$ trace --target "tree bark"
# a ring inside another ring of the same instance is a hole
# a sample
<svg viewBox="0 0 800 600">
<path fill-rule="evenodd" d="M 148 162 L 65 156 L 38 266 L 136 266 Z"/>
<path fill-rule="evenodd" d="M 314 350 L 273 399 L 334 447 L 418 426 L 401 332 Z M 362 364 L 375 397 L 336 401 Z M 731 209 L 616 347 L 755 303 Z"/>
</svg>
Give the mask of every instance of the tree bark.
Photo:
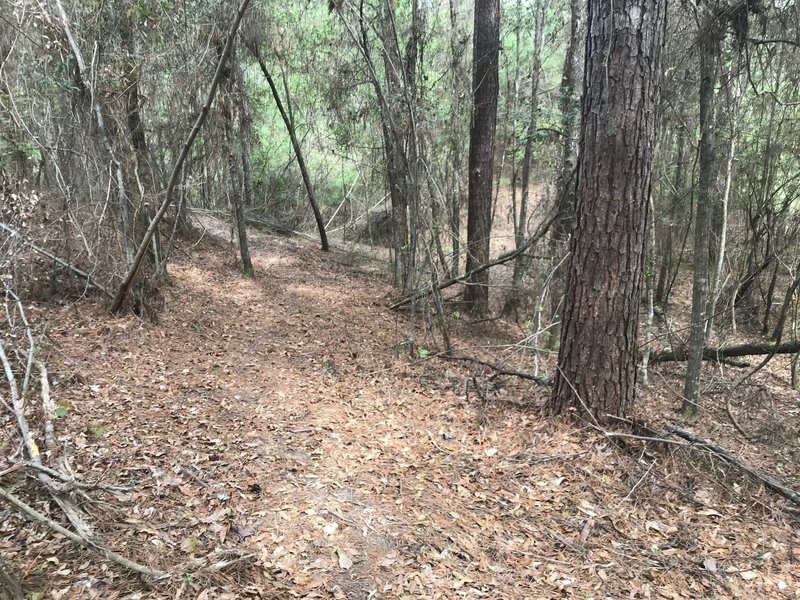
<svg viewBox="0 0 800 600">
<path fill-rule="evenodd" d="M 248 244 L 243 207 L 246 205 L 253 206 L 252 157 L 252 117 L 249 100 L 247 95 L 245 75 L 243 70 L 237 61 L 234 65 L 234 74 L 238 100 L 242 177 L 242 192 L 237 209 L 236 220 L 239 231 L 239 243 L 244 275 L 251 278 L 254 274 L 254 270 Z"/>
<path fill-rule="evenodd" d="M 758 355 L 781 354 L 790 354 L 800 351 L 800 340 L 795 340 L 777 345 L 773 342 L 756 342 L 716 348 L 706 346 L 702 350 L 702 360 L 715 361 L 724 359 Z M 689 349 L 685 346 L 656 352 L 650 355 L 650 364 L 675 361 L 688 361 L 690 354 Z"/>
<path fill-rule="evenodd" d="M 695 216 L 691 329 L 687 370 L 685 378 L 682 411 L 686 417 L 698 414 L 702 365 L 702 354 L 706 339 L 706 330 L 710 256 L 709 247 L 713 185 L 714 181 L 715 123 L 715 86 L 719 53 L 720 33 L 713 17 L 709 16 L 700 36 L 700 123 L 701 135 L 699 159 L 698 191 Z"/>
<path fill-rule="evenodd" d="M 473 103 L 470 133 L 467 238 L 467 256 L 466 271 L 470 272 L 490 260 L 490 242 L 494 151 L 499 83 L 499 38 L 500 0 L 475 0 L 473 54 Z M 485 270 L 473 274 L 467 281 L 464 298 L 468 308 L 476 314 L 487 314 L 489 306 L 489 272 Z"/>
<path fill-rule="evenodd" d="M 560 337 L 560 322 L 558 313 L 564 296 L 565 280 L 565 266 L 560 259 L 562 243 L 568 239 L 575 215 L 575 175 L 576 131 L 579 123 L 580 107 L 578 89 L 579 63 L 581 34 L 583 30 L 584 4 L 579 0 L 570 0 L 570 13 L 569 32 L 562 71 L 559 100 L 559 109 L 561 117 L 562 142 L 560 162 L 555 182 L 555 199 L 558 215 L 554 224 L 550 243 L 551 255 L 555 258 L 549 293 L 549 302 L 552 327 L 548 331 L 549 346 L 555 347 Z"/>
<path fill-rule="evenodd" d="M 450 30 L 450 45 L 451 57 L 450 70 L 452 90 L 449 140 L 452 160 L 453 188 L 450 196 L 449 217 L 450 233 L 452 244 L 450 275 L 454 277 L 458 275 L 460 267 L 461 223 L 461 208 L 464 202 L 462 143 L 462 122 L 461 118 L 463 102 L 462 96 L 461 69 L 463 46 L 459 43 L 458 16 L 458 2 L 454 0 L 449 0 Z"/>
<path fill-rule="evenodd" d="M 599 422 L 624 414 L 634 399 L 637 370 L 637 334 L 647 217 L 660 87 L 661 61 L 666 19 L 666 0 L 589 0 L 583 109 L 576 193 L 576 219 L 570 244 L 571 252 L 555 387 L 547 408 L 552 415 L 574 410 L 578 416 Z"/>
<path fill-rule="evenodd" d="M 561 117 L 562 146 L 560 164 L 556 179 L 555 192 L 559 215 L 552 232 L 555 241 L 565 241 L 569 233 L 574 218 L 575 208 L 574 181 L 576 145 L 576 130 L 580 111 L 579 98 L 577 93 L 578 85 L 580 46 L 584 6 L 580 0 L 570 0 L 570 11 L 569 32 L 562 71 L 559 100 L 559 109 Z"/>
</svg>

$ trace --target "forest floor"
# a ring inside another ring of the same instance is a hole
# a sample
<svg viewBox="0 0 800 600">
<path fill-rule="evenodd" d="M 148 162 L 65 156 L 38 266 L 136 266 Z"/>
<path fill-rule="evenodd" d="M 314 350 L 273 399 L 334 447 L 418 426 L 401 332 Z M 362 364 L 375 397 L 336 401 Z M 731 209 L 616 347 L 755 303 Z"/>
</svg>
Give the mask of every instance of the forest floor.
<svg viewBox="0 0 800 600">
<path fill-rule="evenodd" d="M 440 360 L 421 334 L 415 348 L 409 348 L 410 314 L 386 309 L 395 293 L 385 279 L 384 264 L 338 250 L 325 254 L 308 241 L 256 232 L 251 238 L 256 278 L 244 280 L 237 271 L 234 249 L 212 235 L 175 253 L 159 322 L 108 315 L 101 299 L 31 305 L 28 318 L 46 329 L 47 348 L 42 357 L 50 367 L 54 399 L 62 409 L 55 431 L 75 473 L 88 482 L 136 485 L 121 497 L 93 491 L 96 502 L 85 506 L 105 543 L 120 554 L 174 574 L 170 580 L 146 586 L 139 577 L 0 505 L 0 554 L 18 570 L 29 599 L 100 599 L 370 598 L 800 598 L 800 544 L 796 523 L 785 502 L 719 462 L 670 444 L 644 446 L 638 439 L 622 445 L 602 432 L 539 416 L 547 391 L 517 378 L 495 378 L 467 363 Z M 451 334 L 459 354 L 488 358 L 514 342 L 521 329 L 499 322 L 473 323 L 453 318 Z M 58 519 L 57 509 L 31 482 L 0 474 L 0 481 Z M 196 563 L 222 549 L 243 558 L 222 570 Z M 13 440 L 15 426 L 3 416 L 0 440 Z"/>
</svg>

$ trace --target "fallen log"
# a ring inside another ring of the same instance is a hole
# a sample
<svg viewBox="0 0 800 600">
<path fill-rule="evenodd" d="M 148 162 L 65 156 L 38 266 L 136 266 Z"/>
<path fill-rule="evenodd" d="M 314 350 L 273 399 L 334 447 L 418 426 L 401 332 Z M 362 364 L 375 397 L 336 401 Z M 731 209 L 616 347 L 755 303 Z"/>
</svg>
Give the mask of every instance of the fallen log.
<svg viewBox="0 0 800 600">
<path fill-rule="evenodd" d="M 769 489 L 790 501 L 794 505 L 800 507 L 800 492 L 794 490 L 777 477 L 769 473 L 764 472 L 745 463 L 731 453 L 715 443 L 704 439 L 676 426 L 672 426 L 667 429 L 668 433 L 675 435 L 689 442 L 695 447 L 707 450 L 741 469 Z"/>
<path fill-rule="evenodd" d="M 759 355 L 790 354 L 800 352 L 800 339 L 780 344 L 772 342 L 749 343 L 715 348 L 703 348 L 703 360 L 719 361 L 739 357 Z M 685 346 L 672 349 L 662 350 L 651 354 L 649 364 L 662 362 L 677 361 L 687 361 L 687 350 Z"/>
</svg>

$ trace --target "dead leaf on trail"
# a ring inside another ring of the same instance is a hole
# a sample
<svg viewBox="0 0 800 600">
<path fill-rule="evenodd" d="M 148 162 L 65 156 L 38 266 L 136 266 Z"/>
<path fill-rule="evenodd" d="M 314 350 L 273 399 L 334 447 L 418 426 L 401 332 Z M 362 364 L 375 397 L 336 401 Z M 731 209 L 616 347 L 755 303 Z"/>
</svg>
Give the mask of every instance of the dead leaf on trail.
<svg viewBox="0 0 800 600">
<path fill-rule="evenodd" d="M 751 581 L 757 578 L 759 575 L 757 572 L 750 570 L 746 571 L 743 571 L 739 573 L 740 577 L 746 581 Z"/>
<path fill-rule="evenodd" d="M 717 571 L 717 563 L 713 556 L 705 559 L 703 563 L 704 567 L 707 571 L 712 572 L 712 573 Z"/>
<path fill-rule="evenodd" d="M 354 564 L 350 556 L 343 550 L 337 546 L 332 550 L 337 554 L 339 567 L 346 570 L 351 568 Z"/>
<path fill-rule="evenodd" d="M 594 524 L 594 520 L 590 518 L 586 522 L 582 530 L 580 535 L 580 539 L 581 543 L 585 543 L 588 539 L 591 533 Z"/>
<path fill-rule="evenodd" d="M 338 523 L 334 522 L 331 523 L 323 527 L 323 532 L 327 535 L 329 536 L 336 532 L 338 528 Z"/>
</svg>

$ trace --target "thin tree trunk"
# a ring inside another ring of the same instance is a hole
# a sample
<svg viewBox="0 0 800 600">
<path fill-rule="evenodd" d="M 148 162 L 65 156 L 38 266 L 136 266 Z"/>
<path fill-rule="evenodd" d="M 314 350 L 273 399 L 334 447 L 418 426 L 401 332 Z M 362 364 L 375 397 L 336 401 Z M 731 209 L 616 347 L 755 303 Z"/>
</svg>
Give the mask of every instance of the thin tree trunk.
<svg viewBox="0 0 800 600">
<path fill-rule="evenodd" d="M 288 133 L 308 196 L 317 226 L 323 251 L 329 251 L 329 246 L 324 223 L 314 192 L 310 177 L 305 162 L 303 153 L 292 122 L 284 106 L 279 93 L 268 69 L 257 48 L 253 46 L 248 48 L 256 59 L 263 74 L 270 88 L 274 100 Z"/>
<path fill-rule="evenodd" d="M 451 99 L 450 132 L 449 139 L 452 158 L 453 190 L 450 196 L 450 207 L 449 222 L 452 247 L 451 260 L 451 277 L 459 275 L 460 264 L 461 220 L 461 207 L 465 201 L 462 181 L 463 169 L 461 126 L 462 103 L 461 96 L 461 53 L 459 46 L 457 22 L 458 14 L 457 8 L 458 0 L 449 0 L 450 28 L 451 74 L 452 95 Z"/>
<path fill-rule="evenodd" d="M 565 266 L 560 259 L 561 251 L 560 245 L 567 240 L 574 220 L 575 208 L 575 165 L 577 128 L 579 123 L 580 110 L 578 81 L 582 24 L 585 9 L 581 0 L 570 0 L 569 34 L 562 71 L 559 100 L 562 138 L 561 156 L 555 183 L 555 199 L 558 216 L 553 228 L 551 240 L 551 254 L 554 258 L 549 297 L 550 313 L 553 325 L 548 332 L 549 344 L 554 347 L 560 338 L 560 320 L 558 314 L 564 295 L 565 277 Z"/>
<path fill-rule="evenodd" d="M 736 150 L 736 141 L 739 115 L 743 86 L 739 76 L 731 81 L 738 81 L 738 86 L 733 98 L 733 104 L 731 108 L 730 125 L 730 139 L 728 155 L 726 165 L 726 174 L 724 190 L 721 202 L 721 208 L 718 245 L 715 269 L 708 312 L 709 317 L 705 340 L 710 340 L 713 334 L 714 321 L 718 302 L 722 293 L 723 281 L 723 273 L 727 241 L 729 204 L 733 175 L 733 167 Z"/>
<path fill-rule="evenodd" d="M 647 311 L 645 331 L 645 344 L 641 362 L 642 382 L 644 386 L 649 386 L 649 362 L 652 349 L 655 308 L 655 274 L 656 252 L 655 215 L 654 205 L 652 197 L 649 200 L 649 223 L 648 227 L 649 247 L 647 255 L 647 265 L 645 271 L 645 296 L 647 304 Z"/>
<path fill-rule="evenodd" d="M 115 314 L 120 310 L 140 268 L 141 263 L 153 236 L 161 220 L 166 213 L 173 199 L 174 189 L 180 177 L 183 164 L 208 115 L 218 87 L 223 75 L 227 61 L 232 49 L 236 32 L 251 0 L 242 0 L 233 23 L 228 33 L 227 41 L 219 60 L 215 74 L 211 82 L 204 105 L 174 164 L 167 187 L 165 198 L 152 220 L 140 244 L 129 269 L 111 303 L 110 311 Z"/>
<path fill-rule="evenodd" d="M 573 222 L 575 207 L 574 182 L 577 128 L 580 111 L 578 90 L 579 86 L 578 78 L 580 67 L 579 63 L 582 26 L 584 15 L 584 4 L 579 0 L 570 0 L 570 9 L 569 32 L 562 71 L 559 100 L 559 110 L 561 117 L 562 146 L 560 163 L 555 186 L 555 195 L 559 215 L 552 232 L 553 238 L 558 241 L 566 240 Z"/>
<path fill-rule="evenodd" d="M 684 123 L 679 123 L 677 133 L 677 154 L 674 169 L 670 206 L 667 216 L 666 230 L 664 234 L 664 240 L 661 250 L 660 266 L 658 280 L 655 293 L 655 303 L 665 309 L 668 303 L 670 290 L 669 281 L 673 270 L 674 232 L 678 222 L 677 217 L 683 196 L 684 178 L 685 168 L 684 163 L 687 128 Z"/>
<path fill-rule="evenodd" d="M 702 365 L 702 355 L 706 337 L 709 266 L 709 238 L 711 223 L 711 211 L 714 174 L 714 158 L 715 146 L 714 135 L 715 87 L 720 39 L 720 34 L 714 22 L 709 19 L 703 28 L 700 41 L 700 122 L 701 134 L 699 164 L 698 197 L 696 207 L 694 246 L 692 311 L 687 370 L 685 378 L 682 411 L 686 417 L 698 414 Z"/>
<path fill-rule="evenodd" d="M 242 189 L 243 196 L 239 197 L 236 215 L 237 227 L 239 231 L 239 244 L 244 276 L 251 277 L 255 274 L 249 250 L 249 246 L 245 227 L 244 206 L 253 206 L 252 159 L 252 116 L 246 86 L 245 73 L 237 61 L 234 65 L 234 73 L 239 115 L 239 124 L 241 149 Z"/>
<path fill-rule="evenodd" d="M 112 141 L 111 135 L 106 125 L 105 118 L 99 102 L 93 101 L 92 108 L 102 143 L 108 155 L 109 160 L 113 166 L 117 196 L 117 207 L 120 233 L 126 257 L 126 263 L 130 269 L 134 259 L 134 251 L 136 247 L 134 242 L 129 209 L 129 199 L 126 189 L 125 176 L 122 164 L 116 155 Z M 82 90 L 89 92 L 91 96 L 95 98 L 95 91 L 81 51 L 72 33 L 68 18 L 63 6 L 61 0 L 54 0 L 63 29 L 75 61 L 78 72 L 77 79 Z"/>
<path fill-rule="evenodd" d="M 477 267 L 489 261 L 492 199 L 492 182 L 499 83 L 499 38 L 500 0 L 475 0 L 473 52 L 473 106 L 470 131 L 469 178 L 467 233 L 467 272 L 471 272 Z M 464 298 L 468 309 L 479 315 L 489 313 L 489 271 L 480 271 L 467 280 Z"/>
<path fill-rule="evenodd" d="M 545 18 L 547 6 L 547 2 L 540 2 L 535 13 L 535 39 L 531 72 L 531 95 L 530 110 L 522 165 L 521 182 L 521 192 L 518 216 L 515 220 L 515 242 L 516 248 L 520 248 L 525 242 L 527 232 L 528 206 L 530 191 L 531 170 L 533 159 L 533 150 L 538 118 L 539 94 Z M 515 309 L 518 301 L 522 279 L 526 265 L 524 254 L 520 254 L 515 260 L 512 278 L 512 295 L 510 301 L 511 306 L 507 306 L 506 310 Z"/>
</svg>

